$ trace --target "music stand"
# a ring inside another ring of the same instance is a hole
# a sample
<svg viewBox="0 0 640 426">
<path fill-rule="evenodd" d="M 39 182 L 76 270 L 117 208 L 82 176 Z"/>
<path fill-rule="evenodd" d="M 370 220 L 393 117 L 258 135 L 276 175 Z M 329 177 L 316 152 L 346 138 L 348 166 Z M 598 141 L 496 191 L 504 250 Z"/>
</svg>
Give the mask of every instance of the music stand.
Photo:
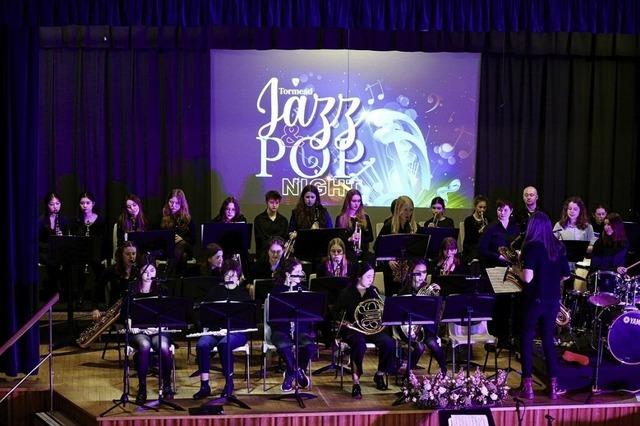
<svg viewBox="0 0 640 426">
<path fill-rule="evenodd" d="M 159 345 L 162 343 L 162 327 L 185 328 L 187 315 L 192 306 L 192 302 L 188 299 L 184 298 L 160 296 L 135 297 L 131 302 L 131 316 L 132 328 L 139 328 L 158 327 Z M 163 396 L 163 381 L 162 364 L 160 352 L 160 347 L 157 347 L 157 353 L 159 358 L 158 367 L 159 384 L 157 406 L 165 405 L 178 411 L 184 411 L 184 408 L 173 402 L 166 400 Z"/>
<path fill-rule="evenodd" d="M 300 393 L 297 377 L 297 373 L 299 369 L 298 358 L 298 353 L 300 352 L 299 339 L 299 323 L 317 322 L 322 320 L 325 309 L 326 303 L 325 295 L 317 292 L 301 291 L 294 291 L 269 295 L 269 322 L 294 322 L 294 336 L 296 352 L 295 361 L 294 388 L 294 394 L 280 395 L 271 399 L 280 400 L 294 398 L 298 403 L 301 408 L 305 408 L 304 399 L 313 399 L 317 397 L 310 393 Z"/>
<path fill-rule="evenodd" d="M 319 277 L 311 280 L 310 279 L 309 288 L 325 295 L 327 302 L 327 310 L 325 313 L 325 318 L 330 317 L 331 306 L 334 306 L 337 302 L 339 292 L 351 284 L 351 279 L 347 277 Z M 331 363 L 313 371 L 311 375 L 319 375 L 327 371 L 337 372 L 338 368 L 336 362 L 335 351 L 332 349 Z M 336 337 L 334 322 L 329 318 L 331 325 L 331 333 Z"/>
<path fill-rule="evenodd" d="M 495 296 L 491 294 L 473 293 L 471 294 L 464 294 L 450 295 L 445 299 L 444 310 L 442 317 L 441 322 L 446 323 L 459 323 L 462 325 L 466 324 L 467 328 L 467 378 L 470 373 L 471 345 L 471 325 L 472 321 L 488 321 L 492 319 L 492 315 L 495 305 Z M 455 361 L 455 350 L 453 356 Z M 451 374 L 455 374 L 454 370 Z"/>
<path fill-rule="evenodd" d="M 180 296 L 191 300 L 195 303 L 203 302 L 208 292 L 215 287 L 223 284 L 223 277 L 219 276 L 197 276 L 195 277 L 184 277 L 181 279 L 182 285 L 180 293 L 179 291 Z"/>
<path fill-rule="evenodd" d="M 75 265 L 84 265 L 96 262 L 101 260 L 100 239 L 96 237 L 76 236 L 63 236 L 51 235 L 48 240 L 49 244 L 49 261 L 56 265 L 63 265 L 69 267 L 68 270 Z M 71 273 L 72 281 L 67 283 L 65 291 L 67 302 L 67 324 L 72 336 L 75 334 L 75 325 L 73 317 L 73 313 L 75 309 L 75 302 L 72 298 L 72 287 L 76 288 L 73 279 L 75 274 Z"/>
<path fill-rule="evenodd" d="M 202 248 L 206 247 L 210 243 L 215 243 L 221 246 L 226 254 L 239 254 L 241 258 L 243 270 L 248 271 L 248 252 L 250 247 L 253 224 L 241 222 L 233 223 L 209 222 L 201 225 L 201 236 Z"/>
<path fill-rule="evenodd" d="M 204 302 L 199 305 L 200 322 L 204 325 L 209 326 L 216 326 L 220 324 L 224 324 L 228 334 L 234 332 L 234 330 L 242 331 L 256 327 L 255 310 L 255 306 L 253 302 L 228 301 L 222 301 Z M 203 406 L 223 405 L 229 403 L 233 403 L 242 408 L 251 409 L 248 405 L 232 395 L 225 395 L 206 402 Z M 227 340 L 226 351 L 227 358 L 233 366 L 232 351 L 231 346 Z M 230 370 L 225 378 L 225 383 L 233 380 L 233 376 Z"/>
<path fill-rule="evenodd" d="M 324 228 L 320 229 L 312 229 L 298 230 L 295 242 L 295 254 L 298 259 L 302 259 L 312 261 L 321 257 L 326 256 L 328 243 L 335 238 L 340 238 L 345 244 L 345 246 L 349 246 L 347 232 L 346 228 Z"/>
<path fill-rule="evenodd" d="M 264 302 L 269 293 L 271 293 L 274 287 L 275 287 L 275 283 L 274 279 L 270 278 L 271 279 L 254 279 L 254 300 L 264 304 Z"/>
<path fill-rule="evenodd" d="M 567 260 L 570 262 L 578 262 L 583 260 L 587 252 L 587 249 L 590 243 L 589 241 L 569 240 L 562 240 L 562 242 L 565 247 L 567 256 Z"/>
<path fill-rule="evenodd" d="M 135 243 L 139 253 L 143 254 L 148 253 L 152 255 L 156 259 L 168 260 L 173 259 L 175 248 L 175 233 L 171 230 L 151 230 L 149 231 L 140 231 L 125 233 L 124 236 L 125 241 L 131 241 Z"/>
<path fill-rule="evenodd" d="M 433 259 L 438 257 L 441 244 L 444 239 L 449 237 L 453 238 L 457 241 L 459 233 L 459 228 L 423 227 L 418 229 L 418 233 L 430 236 L 429 244 L 427 250 L 427 258 Z"/>
<path fill-rule="evenodd" d="M 411 357 L 413 340 L 411 331 L 413 325 L 426 325 L 435 324 L 439 315 L 442 301 L 441 296 L 403 295 L 401 296 L 386 297 L 384 304 L 384 308 L 382 318 L 382 324 L 386 326 L 394 326 L 408 325 L 408 355 L 407 366 L 405 374 L 408 381 L 411 368 Z M 405 398 L 402 394 L 393 404 L 394 406 L 405 402 Z"/>
<path fill-rule="evenodd" d="M 451 274 L 449 275 L 441 275 L 434 279 L 441 288 L 440 295 L 444 297 L 456 294 L 464 294 L 475 293 L 490 289 L 486 289 L 486 282 L 480 277 L 475 277 L 462 274 Z"/>
</svg>

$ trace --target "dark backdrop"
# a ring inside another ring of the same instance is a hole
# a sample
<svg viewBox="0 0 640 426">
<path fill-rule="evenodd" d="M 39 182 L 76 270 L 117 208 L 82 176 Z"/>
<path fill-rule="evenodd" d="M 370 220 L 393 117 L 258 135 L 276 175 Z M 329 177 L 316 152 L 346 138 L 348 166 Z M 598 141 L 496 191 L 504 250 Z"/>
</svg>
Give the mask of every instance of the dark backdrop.
<svg viewBox="0 0 640 426">
<path fill-rule="evenodd" d="M 0 134 L 3 139 L 3 175 L 5 203 L 1 219 L 7 263 L 2 269 L 2 298 L 9 306 L 3 312 L 0 342 L 4 342 L 34 311 L 37 280 L 36 222 L 44 190 L 60 189 L 71 214 L 77 193 L 84 188 L 96 191 L 111 222 L 125 192 L 134 191 L 148 199 L 147 211 L 157 211 L 169 187 L 182 186 L 188 192 L 197 222 L 208 217 L 211 194 L 208 187 L 208 48 L 337 48 L 430 51 L 478 51 L 483 53 L 481 83 L 477 175 L 477 192 L 519 198 L 523 185 L 537 184 L 546 209 L 552 212 L 567 194 L 582 194 L 588 202 L 604 201 L 620 212 L 639 207 L 635 188 L 638 138 L 637 85 L 639 9 L 633 0 L 571 2 L 540 0 L 506 2 L 499 0 L 398 0 L 262 1 L 240 0 L 202 0 L 180 1 L 148 0 L 79 1 L 19 0 L 3 3 L 0 9 L 0 49 L 3 59 L 0 69 Z M 28 370 L 37 358 L 38 333 L 35 328 L 2 359 L 3 370 L 10 374 Z"/>
</svg>

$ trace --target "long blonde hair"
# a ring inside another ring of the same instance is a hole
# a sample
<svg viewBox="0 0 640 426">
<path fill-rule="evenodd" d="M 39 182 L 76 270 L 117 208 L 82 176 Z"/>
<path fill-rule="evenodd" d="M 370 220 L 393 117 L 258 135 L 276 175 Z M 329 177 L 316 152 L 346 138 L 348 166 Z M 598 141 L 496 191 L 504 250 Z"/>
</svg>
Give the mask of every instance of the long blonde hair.
<svg viewBox="0 0 640 426">
<path fill-rule="evenodd" d="M 391 222 L 391 230 L 392 234 L 400 233 L 403 227 L 400 218 L 400 214 L 403 209 L 406 205 L 410 205 L 414 209 L 414 204 L 411 198 L 404 195 L 397 198 L 394 211 Z M 408 223 L 410 227 L 410 233 L 417 233 L 417 224 L 414 218 L 413 213 L 410 218 Z"/>
</svg>

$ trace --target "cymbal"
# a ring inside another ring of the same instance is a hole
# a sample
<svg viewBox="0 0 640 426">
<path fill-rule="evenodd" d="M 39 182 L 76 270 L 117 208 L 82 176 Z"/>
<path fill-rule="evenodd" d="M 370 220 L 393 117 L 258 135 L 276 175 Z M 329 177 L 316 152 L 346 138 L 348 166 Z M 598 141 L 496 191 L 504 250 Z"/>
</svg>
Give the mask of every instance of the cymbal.
<svg viewBox="0 0 640 426">
<path fill-rule="evenodd" d="M 590 296 L 588 300 L 592 304 L 599 307 L 606 307 L 619 304 L 620 301 L 618 297 L 611 293 L 606 292 L 602 292 L 597 294 Z"/>
</svg>

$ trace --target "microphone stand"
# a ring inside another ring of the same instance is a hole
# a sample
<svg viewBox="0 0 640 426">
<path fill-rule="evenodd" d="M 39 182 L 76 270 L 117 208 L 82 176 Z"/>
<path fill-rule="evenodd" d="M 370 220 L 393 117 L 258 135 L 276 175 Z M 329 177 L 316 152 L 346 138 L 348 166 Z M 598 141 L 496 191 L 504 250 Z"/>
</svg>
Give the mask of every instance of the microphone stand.
<svg viewBox="0 0 640 426">
<path fill-rule="evenodd" d="M 515 406 L 516 414 L 518 422 L 518 426 L 522 426 L 522 423 L 524 415 L 524 408 L 523 408 L 521 412 L 521 407 L 527 407 L 526 406 L 524 402 L 524 401 L 517 397 L 514 397 L 513 399 L 516 405 Z"/>
</svg>

